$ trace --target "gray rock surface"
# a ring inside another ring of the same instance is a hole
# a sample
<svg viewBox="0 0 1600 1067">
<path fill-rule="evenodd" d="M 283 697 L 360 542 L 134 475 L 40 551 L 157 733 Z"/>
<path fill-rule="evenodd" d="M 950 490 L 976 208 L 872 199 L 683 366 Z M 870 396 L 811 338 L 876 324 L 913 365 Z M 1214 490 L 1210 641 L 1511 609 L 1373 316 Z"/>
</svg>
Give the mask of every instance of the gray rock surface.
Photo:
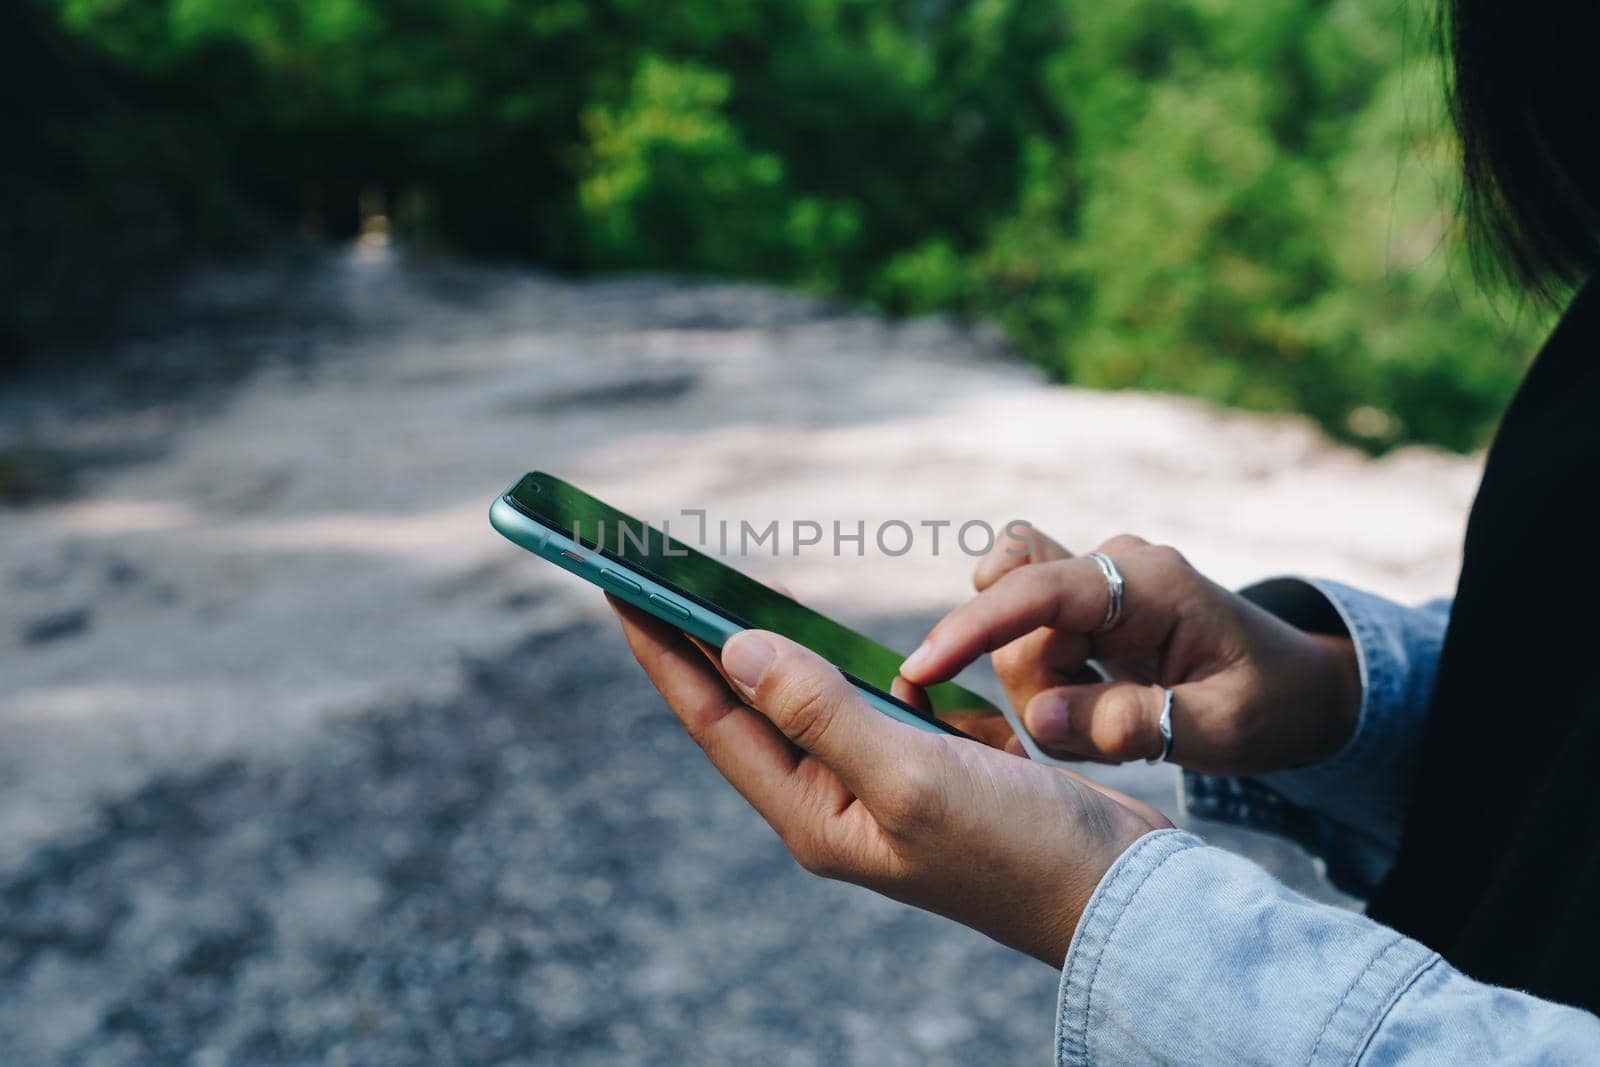
<svg viewBox="0 0 1600 1067">
<path fill-rule="evenodd" d="M 1415 451 L 1374 463 L 1329 445 L 1300 421 L 1239 416 L 1173 398 L 1101 395 L 1045 386 L 984 333 L 939 320 L 893 324 L 771 289 L 646 278 L 584 283 L 451 263 L 414 263 L 370 249 L 306 253 L 200 275 L 156 300 L 94 359 L 0 391 L 0 744 L 0 1063 L 1038 1063 L 1048 1049 L 1056 975 L 966 930 L 861 891 L 808 878 L 673 725 L 588 589 L 498 540 L 483 519 L 491 495 L 527 467 L 555 470 L 652 520 L 691 506 L 737 520 L 1031 519 L 1079 546 L 1126 528 L 1181 545 L 1202 568 L 1229 582 L 1287 568 L 1323 572 L 1412 597 L 1447 590 L 1477 461 Z M 893 557 L 755 556 L 742 563 L 893 644 L 907 647 L 964 592 L 971 561 L 949 551 Z M 1336 900 L 1296 849 L 1237 830 L 1198 828 L 1311 892 Z M 1100 775 L 1171 811 L 1172 772 L 1138 766 Z"/>
</svg>

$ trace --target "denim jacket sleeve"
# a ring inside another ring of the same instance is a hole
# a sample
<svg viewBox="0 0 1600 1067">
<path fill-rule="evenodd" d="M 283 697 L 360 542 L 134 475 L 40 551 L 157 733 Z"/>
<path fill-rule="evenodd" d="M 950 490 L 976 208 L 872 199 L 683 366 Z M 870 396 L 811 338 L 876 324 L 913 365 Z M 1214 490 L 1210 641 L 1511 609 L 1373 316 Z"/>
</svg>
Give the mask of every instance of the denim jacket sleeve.
<svg viewBox="0 0 1600 1067">
<path fill-rule="evenodd" d="M 1430 1063 L 1562 1064 L 1592 1062 L 1600 1043 L 1600 1019 L 1585 1012 L 1470 980 L 1422 945 L 1359 915 L 1297 895 L 1251 862 L 1210 846 L 1182 830 L 1147 833 L 1121 856 L 1097 887 L 1078 926 L 1061 978 L 1055 1057 L 1059 1065 L 1189 1063 L 1411 1064 Z"/>
<path fill-rule="evenodd" d="M 1362 704 L 1355 734 L 1337 754 L 1315 765 L 1246 778 L 1183 773 L 1183 807 L 1187 814 L 1272 832 L 1295 840 L 1324 861 L 1330 881 L 1352 895 L 1367 896 L 1391 866 L 1406 813 L 1451 601 L 1445 599 L 1410 608 L 1332 581 L 1278 577 L 1246 588 L 1240 593 L 1293 624 L 1317 632 L 1346 632 L 1355 643 L 1362 683 Z"/>
<path fill-rule="evenodd" d="M 1057 1063 L 1591 1063 L 1600 1044 L 1600 1018 L 1467 978 L 1425 947 L 1360 915 L 1297 895 L 1252 863 L 1175 829 L 1148 834 L 1133 845 L 1101 880 L 1082 917 L 1063 970 L 1057 1021 Z M 1243 594 L 1297 626 L 1321 632 L 1346 632 L 1354 639 L 1364 686 L 1357 731 L 1342 751 L 1318 765 L 1251 778 L 1183 775 L 1189 812 L 1285 834 L 1323 857 L 1334 882 L 1359 895 L 1377 884 L 1392 862 L 1407 806 L 1449 607 L 1445 601 L 1410 609 L 1331 582 L 1279 579 L 1246 589 Z"/>
</svg>

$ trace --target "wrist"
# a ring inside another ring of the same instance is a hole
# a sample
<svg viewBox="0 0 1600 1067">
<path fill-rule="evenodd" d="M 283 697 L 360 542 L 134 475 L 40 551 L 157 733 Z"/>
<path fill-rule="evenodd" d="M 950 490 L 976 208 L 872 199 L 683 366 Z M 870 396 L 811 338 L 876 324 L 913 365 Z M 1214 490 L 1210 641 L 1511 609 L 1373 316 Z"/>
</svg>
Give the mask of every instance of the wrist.
<svg viewBox="0 0 1600 1067">
<path fill-rule="evenodd" d="M 1321 713 L 1317 717 L 1324 731 L 1317 740 L 1318 760 L 1330 757 L 1342 749 L 1355 734 L 1359 722 L 1363 693 L 1359 661 L 1353 640 L 1344 635 L 1308 634 L 1316 648 L 1321 665 L 1317 684 L 1318 702 Z"/>
<path fill-rule="evenodd" d="M 1081 849 L 1069 875 L 1055 878 L 1051 892 L 1052 905 L 1038 910 L 1045 919 L 1037 929 L 1037 936 L 1028 946 L 1020 946 L 1024 952 L 1058 970 L 1063 964 L 1089 905 L 1107 876 L 1126 853 L 1151 832 L 1172 828 L 1171 822 L 1158 815 L 1159 822 L 1148 820 L 1114 802 L 1106 805 L 1097 837 L 1089 849 Z"/>
</svg>

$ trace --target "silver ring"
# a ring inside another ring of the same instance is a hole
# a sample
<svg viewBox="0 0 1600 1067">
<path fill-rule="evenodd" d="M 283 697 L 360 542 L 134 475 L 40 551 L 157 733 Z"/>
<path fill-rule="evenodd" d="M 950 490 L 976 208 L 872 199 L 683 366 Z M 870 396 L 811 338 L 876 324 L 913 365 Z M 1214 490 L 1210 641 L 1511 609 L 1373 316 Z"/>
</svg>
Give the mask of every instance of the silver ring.
<svg viewBox="0 0 1600 1067">
<path fill-rule="evenodd" d="M 1174 694 L 1172 688 L 1165 688 L 1163 708 L 1158 721 L 1158 726 L 1162 739 L 1162 747 L 1159 756 L 1145 760 L 1147 764 L 1153 765 L 1166 762 L 1170 755 L 1173 744 L 1172 718 L 1174 699 Z"/>
<path fill-rule="evenodd" d="M 1113 561 L 1104 553 L 1096 551 L 1087 554 L 1086 558 L 1094 561 L 1103 573 L 1108 587 L 1108 604 L 1105 616 L 1094 632 L 1099 633 L 1108 631 L 1115 627 L 1120 620 L 1124 600 L 1125 582 Z"/>
</svg>

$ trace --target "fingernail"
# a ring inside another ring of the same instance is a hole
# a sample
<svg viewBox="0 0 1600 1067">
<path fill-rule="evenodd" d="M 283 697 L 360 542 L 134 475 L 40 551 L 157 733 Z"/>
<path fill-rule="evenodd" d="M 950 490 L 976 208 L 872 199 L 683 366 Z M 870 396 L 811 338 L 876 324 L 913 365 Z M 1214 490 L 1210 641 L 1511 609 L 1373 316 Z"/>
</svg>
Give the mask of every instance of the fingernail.
<svg viewBox="0 0 1600 1067">
<path fill-rule="evenodd" d="M 925 640 L 903 663 L 899 673 L 912 681 L 914 675 L 928 664 L 932 659 L 934 652 L 932 645 Z"/>
<path fill-rule="evenodd" d="M 1026 709 L 1026 720 L 1030 731 L 1038 740 L 1061 740 L 1067 736 L 1069 721 L 1069 709 L 1066 697 L 1056 693 L 1044 693 L 1035 698 Z"/>
<path fill-rule="evenodd" d="M 725 644 L 722 654 L 722 665 L 730 677 L 740 685 L 750 690 L 755 690 L 775 657 L 775 647 L 764 637 L 747 631 L 736 635 Z"/>
</svg>

